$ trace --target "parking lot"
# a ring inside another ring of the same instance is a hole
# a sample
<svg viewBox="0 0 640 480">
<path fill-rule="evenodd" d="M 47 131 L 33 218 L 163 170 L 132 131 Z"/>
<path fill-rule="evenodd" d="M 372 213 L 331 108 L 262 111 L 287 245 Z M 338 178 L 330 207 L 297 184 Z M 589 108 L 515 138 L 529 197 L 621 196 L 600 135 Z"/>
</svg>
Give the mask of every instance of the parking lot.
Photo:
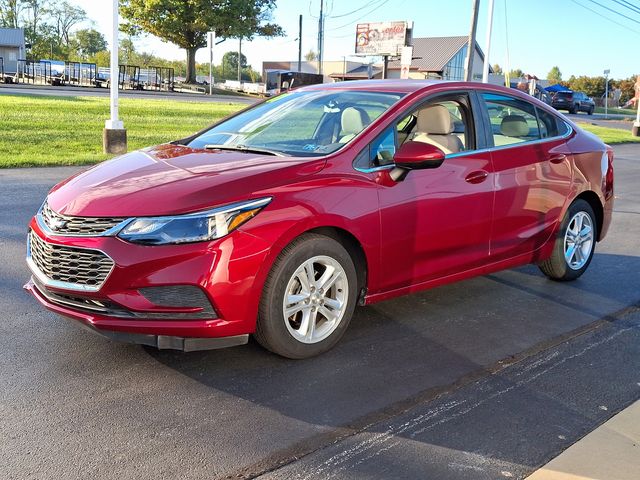
<svg viewBox="0 0 640 480">
<path fill-rule="evenodd" d="M 207 352 L 179 353 L 110 342 L 44 310 L 21 289 L 28 276 L 24 258 L 26 225 L 51 186 L 79 169 L 63 168 L 0 170 L 0 331 L 3 347 L 0 351 L 0 477 L 12 479 L 135 478 L 470 478 L 523 478 L 640 396 L 640 145 L 616 146 L 616 205 L 610 235 L 599 245 L 589 271 L 576 282 L 563 284 L 548 281 L 535 266 L 522 267 L 358 309 L 344 340 L 329 353 L 306 361 L 290 361 L 268 353 L 251 341 L 247 346 Z"/>
</svg>

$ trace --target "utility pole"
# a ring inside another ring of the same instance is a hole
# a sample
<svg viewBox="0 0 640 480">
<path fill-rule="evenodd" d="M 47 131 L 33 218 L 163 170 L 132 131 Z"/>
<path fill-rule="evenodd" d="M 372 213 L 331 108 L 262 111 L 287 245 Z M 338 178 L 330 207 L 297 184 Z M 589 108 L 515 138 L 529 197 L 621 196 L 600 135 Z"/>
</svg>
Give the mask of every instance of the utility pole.
<svg viewBox="0 0 640 480">
<path fill-rule="evenodd" d="M 486 44 L 486 48 L 483 69 L 483 83 L 489 83 L 489 73 L 491 41 L 492 27 L 494 4 L 494 0 L 489 0 L 488 13 L 487 21 Z"/>
<path fill-rule="evenodd" d="M 209 95 L 212 95 L 213 91 L 212 92 L 213 86 L 213 49 L 215 42 L 215 32 L 207 32 L 207 40 L 209 52 Z"/>
<path fill-rule="evenodd" d="M 479 0 L 473 0 L 473 6 L 470 31 L 467 50 L 467 54 L 465 64 L 465 81 L 472 81 L 472 75 L 473 59 L 475 51 L 477 25 L 479 5 Z"/>
<path fill-rule="evenodd" d="M 303 17 L 301 13 L 299 16 L 299 26 L 298 47 L 298 72 L 301 72 L 302 46 L 302 27 Z"/>
<path fill-rule="evenodd" d="M 634 89 L 635 94 L 635 98 L 637 98 L 636 105 L 637 112 L 636 119 L 633 125 L 632 130 L 632 135 L 637 137 L 640 136 L 640 98 L 638 89 L 640 89 L 640 75 L 636 77 L 635 91 Z"/>
<path fill-rule="evenodd" d="M 242 69 L 241 64 L 242 64 L 241 60 L 242 52 L 242 39 L 240 36 L 239 40 L 238 55 L 237 82 L 241 82 L 241 73 Z"/>
<path fill-rule="evenodd" d="M 122 121 L 118 119 L 119 114 L 118 109 L 119 68 L 118 57 L 119 45 L 118 41 L 119 19 L 119 4 L 118 0 L 112 0 L 112 21 L 110 63 L 110 119 L 105 122 L 105 128 L 103 132 L 103 149 L 104 153 L 117 154 L 127 153 L 127 135 Z"/>
<path fill-rule="evenodd" d="M 607 69 L 603 72 L 605 76 L 605 96 L 604 100 L 605 114 L 605 119 L 609 118 L 608 117 L 608 77 L 610 73 L 610 69 Z"/>
<path fill-rule="evenodd" d="M 324 25 L 323 8 L 324 0 L 320 0 L 320 12 L 318 26 L 318 73 L 321 74 L 323 73 L 322 62 L 323 64 L 323 54 L 324 32 Z"/>
</svg>

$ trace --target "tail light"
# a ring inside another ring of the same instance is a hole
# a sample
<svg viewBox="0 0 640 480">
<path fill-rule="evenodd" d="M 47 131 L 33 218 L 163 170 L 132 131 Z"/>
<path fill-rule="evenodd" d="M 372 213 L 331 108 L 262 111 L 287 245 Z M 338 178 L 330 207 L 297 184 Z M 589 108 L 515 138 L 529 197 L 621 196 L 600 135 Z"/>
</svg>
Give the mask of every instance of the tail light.
<svg viewBox="0 0 640 480">
<path fill-rule="evenodd" d="M 602 161 L 603 185 L 603 192 L 606 200 L 610 199 L 613 195 L 614 183 L 614 175 L 613 160 L 614 156 L 613 151 L 610 147 L 607 147 L 607 150 L 603 156 Z"/>
</svg>

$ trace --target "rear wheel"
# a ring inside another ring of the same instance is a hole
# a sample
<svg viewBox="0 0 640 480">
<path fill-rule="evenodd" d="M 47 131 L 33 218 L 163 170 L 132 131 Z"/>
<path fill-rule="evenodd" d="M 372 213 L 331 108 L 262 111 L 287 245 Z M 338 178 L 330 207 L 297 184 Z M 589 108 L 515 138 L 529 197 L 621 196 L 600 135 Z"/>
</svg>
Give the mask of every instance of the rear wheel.
<svg viewBox="0 0 640 480">
<path fill-rule="evenodd" d="M 550 258 L 539 265 L 540 270 L 551 279 L 559 281 L 566 281 L 573 280 L 581 276 L 587 269 L 593 256 L 597 236 L 595 215 L 591 206 L 584 200 L 578 199 L 569 208 L 564 218 Z"/>
<path fill-rule="evenodd" d="M 285 248 L 274 264 L 267 279 L 261 300 L 255 338 L 265 348 L 284 357 L 299 359 L 315 356 L 332 348 L 340 339 L 346 330 L 356 305 L 357 289 L 357 277 L 354 264 L 347 250 L 338 242 L 328 237 L 315 234 L 304 234 Z"/>
<path fill-rule="evenodd" d="M 575 105 L 573 106 L 568 110 L 570 114 L 574 114 L 578 113 L 578 110 L 577 110 Z"/>
</svg>

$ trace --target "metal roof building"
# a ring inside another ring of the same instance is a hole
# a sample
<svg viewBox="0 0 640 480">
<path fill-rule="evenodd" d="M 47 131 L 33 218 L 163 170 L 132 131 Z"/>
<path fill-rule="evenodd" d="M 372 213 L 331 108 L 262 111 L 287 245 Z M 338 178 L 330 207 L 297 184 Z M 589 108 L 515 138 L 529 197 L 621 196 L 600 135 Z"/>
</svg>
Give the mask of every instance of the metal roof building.
<svg viewBox="0 0 640 480">
<path fill-rule="evenodd" d="M 464 65 L 467 52 L 468 36 L 454 36 L 452 37 L 435 37 L 413 38 L 412 44 L 414 48 L 412 63 L 410 69 L 410 78 L 420 79 L 429 78 L 451 80 L 464 80 Z M 472 78 L 476 80 L 481 79 L 484 54 L 476 42 L 472 65 Z M 393 60 L 388 63 L 388 78 L 400 78 L 400 60 Z"/>
<path fill-rule="evenodd" d="M 24 59 L 26 55 L 26 51 L 24 29 L 20 28 L 0 28 L 0 58 L 3 58 L 0 62 L 0 68 L 4 67 L 4 74 L 17 72 L 18 65 L 18 59 Z"/>
</svg>

